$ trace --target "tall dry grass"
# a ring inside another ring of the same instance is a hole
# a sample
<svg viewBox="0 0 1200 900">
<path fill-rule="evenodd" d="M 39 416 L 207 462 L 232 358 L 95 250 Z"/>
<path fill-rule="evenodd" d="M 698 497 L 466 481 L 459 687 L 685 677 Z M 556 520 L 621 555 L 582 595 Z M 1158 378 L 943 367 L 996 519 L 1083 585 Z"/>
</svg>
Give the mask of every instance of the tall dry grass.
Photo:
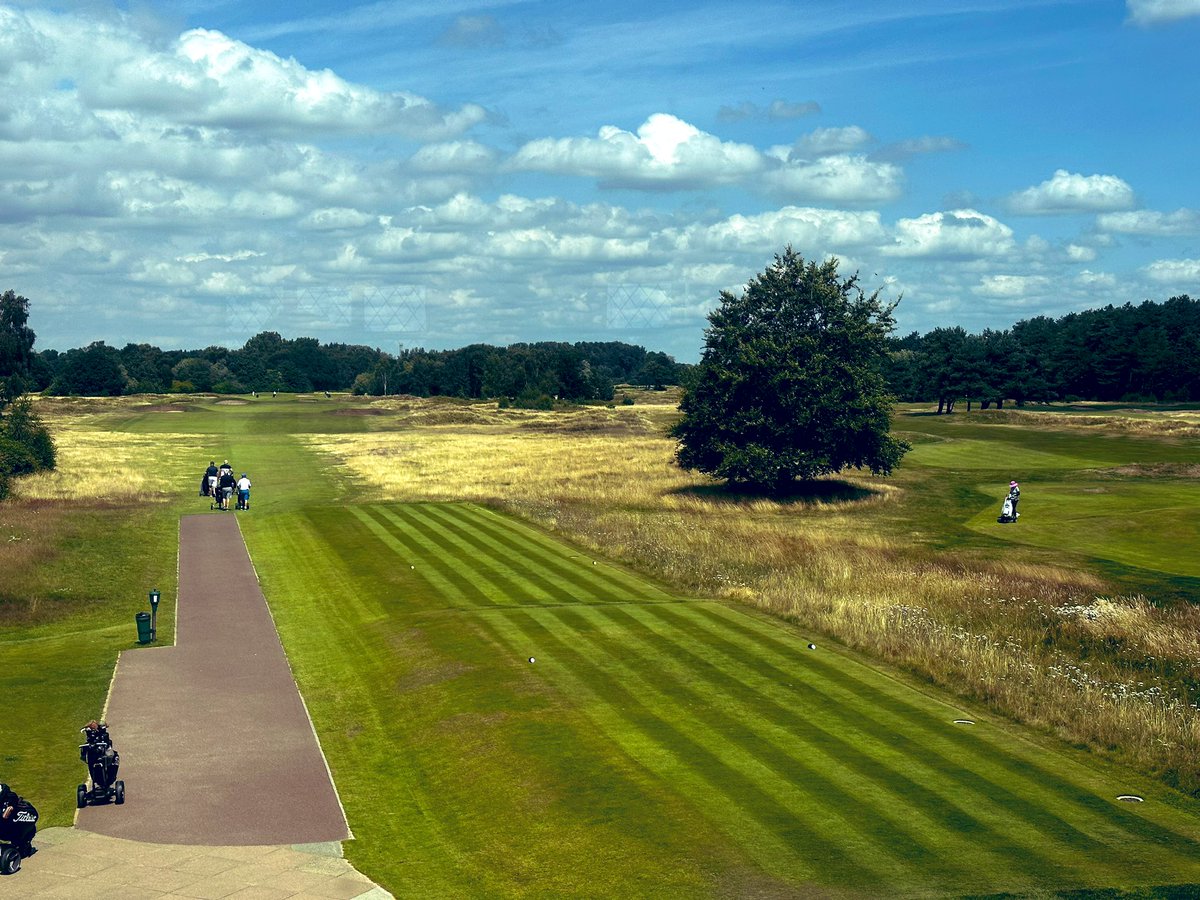
<svg viewBox="0 0 1200 900">
<path fill-rule="evenodd" d="M 53 421 L 58 464 L 53 471 L 37 473 L 14 480 L 12 496 L 15 502 L 49 501 L 66 502 L 95 501 L 119 504 L 166 500 L 179 497 L 179 472 L 194 470 L 203 447 L 202 437 L 177 434 L 137 434 L 92 430 L 64 418 Z"/>
<path fill-rule="evenodd" d="M 1193 691 L 1200 683 L 1200 612 L 1190 607 L 1160 609 L 1142 598 L 1108 597 L 1102 580 L 1074 570 L 947 553 L 916 545 L 888 528 L 905 491 L 876 478 L 846 479 L 825 497 L 789 502 L 735 497 L 712 489 L 708 480 L 679 470 L 672 462 L 674 443 L 663 433 L 676 414 L 672 403 L 544 414 L 430 401 L 405 401 L 394 409 L 413 426 L 397 432 L 309 437 L 312 448 L 330 455 L 375 498 L 404 500 L 467 500 L 496 505 L 690 592 L 742 601 L 822 632 L 1016 719 L 1051 730 L 1067 740 L 1114 754 L 1188 791 L 1200 791 L 1200 725 Z"/>
</svg>

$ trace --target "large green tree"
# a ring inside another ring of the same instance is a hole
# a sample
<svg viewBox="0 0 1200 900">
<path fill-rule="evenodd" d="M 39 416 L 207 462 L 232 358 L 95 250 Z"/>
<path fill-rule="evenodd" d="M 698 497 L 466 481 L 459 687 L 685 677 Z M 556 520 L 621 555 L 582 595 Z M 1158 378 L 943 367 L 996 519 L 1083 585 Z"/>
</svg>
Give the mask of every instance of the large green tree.
<svg viewBox="0 0 1200 900">
<path fill-rule="evenodd" d="M 32 376 L 34 332 L 28 325 L 29 300 L 9 289 L 0 295 L 0 501 L 8 495 L 11 478 L 55 466 L 55 447 L 52 438 L 34 411 L 28 398 L 23 396 Z"/>
<path fill-rule="evenodd" d="M 24 392 L 32 372 L 34 332 L 28 325 L 29 300 L 8 289 L 0 295 L 0 411 Z"/>
<path fill-rule="evenodd" d="M 722 291 L 719 307 L 710 314 L 705 349 L 693 383 L 680 402 L 684 415 L 671 432 L 679 441 L 677 460 L 681 466 L 761 489 L 782 490 L 796 479 L 809 479 L 851 468 L 865 468 L 876 474 L 889 474 L 910 447 L 890 434 L 891 402 L 879 365 L 888 350 L 887 339 L 894 326 L 893 304 L 881 303 L 878 291 L 866 296 L 859 286 L 857 276 L 840 277 L 837 259 L 808 263 L 789 246 L 766 270 L 752 279 L 739 297 Z"/>
</svg>

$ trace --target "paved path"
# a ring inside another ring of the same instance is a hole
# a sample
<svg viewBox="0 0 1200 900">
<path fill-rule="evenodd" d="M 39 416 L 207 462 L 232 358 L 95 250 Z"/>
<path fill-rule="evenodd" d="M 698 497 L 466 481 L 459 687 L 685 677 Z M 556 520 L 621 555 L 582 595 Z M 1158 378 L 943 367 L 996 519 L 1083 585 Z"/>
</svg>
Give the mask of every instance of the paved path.
<svg viewBox="0 0 1200 900">
<path fill-rule="evenodd" d="M 246 900 L 387 900 L 392 896 L 359 873 L 340 856 L 341 844 L 229 847 L 140 843 L 91 833 L 74 828 L 53 828 L 40 832 L 35 841 L 38 851 L 15 876 L 0 878 L 0 898 L 7 900 L 146 900 L 153 898 L 176 898 Z"/>
<path fill-rule="evenodd" d="M 89 807 L 79 812 L 77 827 L 97 834 L 156 843 L 217 846 L 284 845 L 339 841 L 350 837 L 347 823 L 233 514 L 188 516 L 181 520 L 177 646 L 140 648 L 121 654 L 107 710 L 108 723 L 121 759 L 120 776 L 127 784 L 126 805 Z"/>
</svg>

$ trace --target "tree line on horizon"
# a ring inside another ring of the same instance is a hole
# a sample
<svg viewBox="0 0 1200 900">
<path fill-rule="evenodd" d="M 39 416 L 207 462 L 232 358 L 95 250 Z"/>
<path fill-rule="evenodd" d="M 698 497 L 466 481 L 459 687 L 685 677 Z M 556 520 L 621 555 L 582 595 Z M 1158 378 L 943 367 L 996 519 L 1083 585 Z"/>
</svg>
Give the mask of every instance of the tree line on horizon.
<svg viewBox="0 0 1200 900">
<path fill-rule="evenodd" d="M 289 391 L 353 391 L 360 394 L 506 398 L 523 404 L 555 397 L 566 401 L 612 400 L 615 384 L 656 387 L 687 382 L 693 368 L 664 353 L 620 342 L 477 344 L 451 350 L 403 349 L 396 355 L 363 345 L 328 343 L 305 337 L 287 339 L 274 332 L 262 332 L 235 349 L 213 346 L 198 350 L 164 350 L 144 342 L 118 348 L 98 342 L 64 352 L 27 350 L 24 357 L 27 389 L 51 394 L 113 396 L 139 393 Z M 879 364 L 892 396 L 904 402 L 938 402 L 938 412 L 952 412 L 961 399 L 985 408 L 994 404 L 1065 401 L 1200 402 L 1200 301 L 1183 294 L 1161 302 L 1149 301 L 1019 321 L 1008 329 L 971 333 L 956 325 L 887 338 L 888 350 Z M 15 343 L 10 322 L 0 340 Z"/>
<path fill-rule="evenodd" d="M 938 413 L 952 412 L 958 400 L 975 401 L 984 409 L 1010 400 L 1019 405 L 1029 402 L 1200 402 L 1200 301 L 1182 294 L 1159 303 L 1153 301 L 1074 312 L 1055 319 L 1043 315 L 1018 322 L 1009 329 L 970 334 L 960 327 L 939 327 L 923 335 L 914 333 L 889 339 L 889 352 L 882 362 L 883 373 L 894 396 L 904 402 L 938 402 Z"/>
<path fill-rule="evenodd" d="M 63 352 L 49 350 L 33 353 L 29 362 L 29 389 L 54 395 L 109 396 L 148 393 L 217 393 L 345 391 L 368 395 L 453 396 L 467 398 L 503 398 L 527 404 L 553 398 L 570 401 L 612 400 L 615 384 L 636 384 L 659 388 L 679 382 L 682 366 L 664 353 L 620 342 L 520 343 L 504 347 L 476 344 L 454 350 L 401 349 L 397 355 L 363 345 L 325 344 L 311 337 L 287 339 L 275 332 L 261 332 L 239 348 L 212 346 L 199 350 L 164 350 L 146 343 L 130 343 L 119 349 L 101 341 Z"/>
</svg>

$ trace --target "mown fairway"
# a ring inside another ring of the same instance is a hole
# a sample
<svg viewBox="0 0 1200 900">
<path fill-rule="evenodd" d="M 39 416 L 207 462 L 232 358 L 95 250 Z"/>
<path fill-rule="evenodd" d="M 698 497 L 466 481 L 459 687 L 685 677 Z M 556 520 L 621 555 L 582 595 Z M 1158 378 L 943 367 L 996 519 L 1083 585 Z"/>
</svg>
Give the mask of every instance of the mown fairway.
<svg viewBox="0 0 1200 900">
<path fill-rule="evenodd" d="M 1195 439 L 1180 435 L 1110 431 L 1101 427 L 1060 425 L 1054 429 L 1038 427 L 1036 414 L 1019 424 L 989 423 L 986 415 L 948 417 L 901 415 L 896 424 L 916 438 L 916 445 L 904 464 L 920 474 L 932 468 L 942 481 L 973 493 L 979 505 L 963 524 L 984 539 L 1048 548 L 1138 571 L 1141 590 L 1157 582 L 1169 586 L 1170 577 L 1200 578 L 1200 555 L 1179 550 L 1200 544 L 1200 488 L 1194 469 L 1198 462 Z M 1022 516 L 1016 528 L 998 527 L 996 520 L 1009 478 L 1023 483 Z M 912 509 L 914 522 L 932 518 L 927 509 Z M 956 525 L 956 517 L 941 516 L 943 527 Z M 940 514 L 945 508 L 934 502 L 933 510 Z"/>
<path fill-rule="evenodd" d="M 878 666 L 828 640 L 732 602 L 690 597 L 480 504 L 375 501 L 358 478 L 312 447 L 320 435 L 399 429 L 389 417 L 334 415 L 336 405 L 287 399 L 255 405 L 197 404 L 186 414 L 123 410 L 103 427 L 193 448 L 204 459 L 227 456 L 255 480 L 253 509 L 238 517 L 356 835 L 345 851 L 355 864 L 398 896 L 750 896 L 951 896 L 1125 890 L 1168 897 L 1200 891 L 1200 805 L 1147 778 L 1001 722 L 997 717 Z M 1133 444 L 1058 441 L 1005 443 L 995 428 L 963 436 L 956 425 L 930 421 L 910 472 L 934 474 L 941 521 L 928 509 L 906 511 L 930 528 L 924 540 L 949 542 L 956 522 L 985 547 L 1031 538 L 987 533 L 990 479 L 1008 463 L 1034 467 L 1036 453 L 1043 464 L 1028 510 L 1045 510 L 1051 472 L 1067 484 L 1072 466 L 1119 464 Z M 188 472 L 176 472 L 177 512 L 204 509 Z M 872 512 L 882 527 L 904 511 L 884 506 Z M 396 432 L 398 446 L 418 442 L 415 430 Z M 1145 803 L 1120 802 L 1120 794 L 1140 794 Z"/>
<path fill-rule="evenodd" d="M 489 511 L 468 505 L 372 504 L 277 519 L 253 546 L 273 560 L 264 583 L 280 603 L 289 644 L 302 642 L 301 657 L 325 660 L 310 693 L 331 718 L 336 779 L 356 783 L 366 770 L 391 773 L 385 812 L 377 796 L 350 813 L 368 871 L 394 866 L 398 895 L 635 894 L 741 893 L 813 884 L 891 895 L 1145 885 L 1200 880 L 1193 812 L 1162 790 L 1135 807 L 1115 797 L 1148 790 L 1147 780 L 1091 766 L 981 720 L 975 726 L 953 724 L 971 714 L 887 676 L 823 642 L 811 652 L 805 636 L 735 606 L 686 600 Z M 358 669 L 355 679 L 331 681 L 338 670 Z"/>
</svg>

